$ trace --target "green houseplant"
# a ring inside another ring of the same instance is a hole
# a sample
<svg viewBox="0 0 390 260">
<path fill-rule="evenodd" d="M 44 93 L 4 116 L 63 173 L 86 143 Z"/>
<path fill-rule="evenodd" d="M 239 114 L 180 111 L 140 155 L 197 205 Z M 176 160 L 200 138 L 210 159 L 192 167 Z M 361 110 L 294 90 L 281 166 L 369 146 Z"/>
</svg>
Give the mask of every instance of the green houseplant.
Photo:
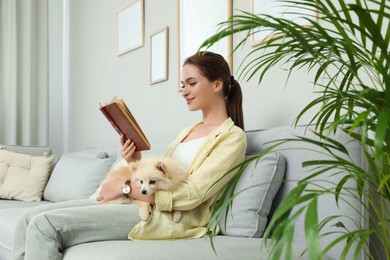
<svg viewBox="0 0 390 260">
<path fill-rule="evenodd" d="M 320 259 L 333 246 L 338 243 L 345 243 L 345 249 L 341 256 L 345 258 L 348 251 L 352 250 L 355 257 L 362 252 L 374 259 L 375 253 L 369 251 L 367 244 L 370 236 L 376 235 L 386 257 L 390 260 L 390 209 L 389 205 L 390 193 L 390 76 L 389 28 L 390 16 L 390 2 L 386 0 L 336 0 L 279 0 L 280 5 L 302 10 L 318 10 L 318 19 L 307 18 L 307 25 L 302 25 L 290 20 L 262 14 L 254 14 L 242 11 L 220 24 L 217 33 L 205 41 L 200 48 L 208 48 L 222 38 L 239 33 L 246 33 L 233 52 L 248 40 L 253 33 L 266 29 L 272 31 L 269 41 L 254 48 L 244 59 L 239 69 L 240 77 L 249 80 L 257 77 L 259 85 L 268 71 L 276 65 L 283 64 L 292 74 L 295 69 L 303 69 L 314 73 L 314 87 L 319 90 L 319 97 L 311 101 L 296 118 L 295 124 L 309 111 L 315 110 L 311 123 L 315 124 L 315 134 L 322 138 L 320 142 L 300 137 L 289 140 L 281 140 L 273 145 L 271 150 L 277 149 L 280 144 L 291 141 L 309 142 L 324 148 L 328 153 L 330 159 L 304 162 L 303 167 L 312 166 L 310 174 L 291 191 L 291 196 L 299 199 L 282 201 L 267 228 L 264 237 L 271 238 L 272 258 L 278 260 L 283 252 L 286 257 L 290 256 L 293 227 L 297 214 L 304 214 L 310 225 L 305 226 L 307 248 L 311 259 Z M 340 232 L 336 241 L 321 250 L 318 237 L 326 235 L 321 232 L 323 226 L 333 220 L 342 230 L 343 222 L 337 222 L 338 215 L 320 221 L 317 215 L 319 195 L 332 194 L 337 203 L 341 194 L 351 192 L 345 186 L 346 181 L 353 181 L 357 199 L 364 201 L 371 218 L 375 216 L 377 221 L 370 221 L 368 228 L 362 228 Z M 333 150 L 347 154 L 345 147 L 331 138 L 326 133 L 342 131 L 360 142 L 369 166 L 369 170 L 362 169 L 358 166 L 339 157 Z M 331 189 L 308 189 L 308 184 L 313 182 L 313 178 L 331 170 L 341 171 L 347 174 Z M 229 207 L 229 203 L 219 203 L 213 217 L 214 221 Z M 213 224 L 209 228 L 212 235 Z"/>
</svg>

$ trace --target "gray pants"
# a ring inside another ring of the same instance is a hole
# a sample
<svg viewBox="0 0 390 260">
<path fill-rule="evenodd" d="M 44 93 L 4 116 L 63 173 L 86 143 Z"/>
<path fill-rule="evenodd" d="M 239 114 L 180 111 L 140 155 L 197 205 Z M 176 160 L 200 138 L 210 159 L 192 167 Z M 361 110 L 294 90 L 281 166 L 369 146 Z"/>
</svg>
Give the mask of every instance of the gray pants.
<svg viewBox="0 0 390 260">
<path fill-rule="evenodd" d="M 62 259 L 63 251 L 67 248 L 79 244 L 89 242 L 109 240 L 124 240 L 128 239 L 128 233 L 140 220 L 138 213 L 138 209 L 133 205 L 122 205 L 114 204 L 96 205 L 93 200 L 78 200 L 59 203 L 48 204 L 31 208 L 24 212 L 16 227 L 14 238 L 14 242 L 11 254 L 14 260 L 32 259 L 53 260 Z"/>
</svg>

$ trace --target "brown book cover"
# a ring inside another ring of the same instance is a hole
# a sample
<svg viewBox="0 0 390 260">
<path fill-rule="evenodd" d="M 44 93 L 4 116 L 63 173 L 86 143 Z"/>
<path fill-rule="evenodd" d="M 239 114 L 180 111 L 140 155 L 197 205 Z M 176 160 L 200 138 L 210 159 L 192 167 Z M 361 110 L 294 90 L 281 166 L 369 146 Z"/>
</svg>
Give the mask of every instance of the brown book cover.
<svg viewBox="0 0 390 260">
<path fill-rule="evenodd" d="M 104 104 L 100 103 L 100 108 L 99 108 L 114 128 L 119 134 L 123 134 L 126 139 L 131 139 L 137 147 L 137 151 L 150 150 L 151 146 L 149 142 L 144 134 L 141 129 L 136 120 L 131 113 L 124 101 L 120 98 L 114 97 L 111 102 Z"/>
</svg>

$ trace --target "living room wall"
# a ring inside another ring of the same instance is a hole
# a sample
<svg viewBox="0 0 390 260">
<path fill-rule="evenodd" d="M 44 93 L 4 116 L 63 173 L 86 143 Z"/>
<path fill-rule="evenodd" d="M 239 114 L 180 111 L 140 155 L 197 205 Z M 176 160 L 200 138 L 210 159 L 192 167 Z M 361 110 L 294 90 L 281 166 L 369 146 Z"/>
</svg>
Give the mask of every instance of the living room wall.
<svg viewBox="0 0 390 260">
<path fill-rule="evenodd" d="M 89 147 L 118 146 L 118 136 L 98 109 L 100 102 L 107 102 L 114 96 L 123 97 L 154 147 L 163 147 L 184 127 L 202 118 L 200 112 L 189 112 L 183 99 L 177 89 L 180 80 L 178 60 L 178 27 L 177 0 L 145 0 L 145 45 L 121 56 L 116 56 L 116 29 L 115 20 L 116 12 L 133 1 L 129 0 L 82 0 L 52 0 L 49 12 L 51 39 L 50 55 L 51 71 L 50 88 L 51 92 L 50 127 L 50 145 L 56 153 L 69 152 Z M 312 96 L 312 77 L 305 72 L 294 73 L 290 76 L 289 85 L 285 85 L 288 73 L 281 67 L 269 73 L 260 87 L 255 79 L 247 82 L 240 80 L 243 91 L 246 130 L 291 125 L 295 117 Z M 165 27 L 169 26 L 169 71 L 168 80 L 154 85 L 149 84 L 150 35 Z M 239 49 L 233 56 L 233 75 L 238 76 L 238 68 L 244 57 L 253 49 L 248 42 L 244 47 Z M 233 3 L 234 13 L 250 10 L 250 0 L 235 0 Z M 234 35 L 234 45 L 240 41 L 240 35 Z M 203 16 L 198 19 L 208 19 Z M 302 123 L 308 122 L 305 118 Z"/>
</svg>

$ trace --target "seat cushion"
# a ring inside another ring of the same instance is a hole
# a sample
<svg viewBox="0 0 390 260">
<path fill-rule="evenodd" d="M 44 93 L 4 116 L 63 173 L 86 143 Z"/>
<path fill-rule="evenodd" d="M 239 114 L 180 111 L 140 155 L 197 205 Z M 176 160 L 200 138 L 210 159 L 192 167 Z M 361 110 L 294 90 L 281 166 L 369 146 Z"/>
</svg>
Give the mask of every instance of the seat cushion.
<svg viewBox="0 0 390 260">
<path fill-rule="evenodd" d="M 65 249 L 63 260 L 67 260 L 90 259 L 99 260 L 148 259 L 170 260 L 179 259 L 194 260 L 203 259 L 201 260 L 216 259 L 232 260 L 241 259 L 267 259 L 268 252 L 265 248 L 261 249 L 262 242 L 262 238 L 249 238 L 222 236 L 215 237 L 215 244 L 216 252 L 213 251 L 209 238 L 170 240 L 154 240 L 126 241 L 115 241 L 95 242 L 82 244 Z M 294 248 L 293 259 L 309 259 L 304 247 L 297 245 Z"/>
<path fill-rule="evenodd" d="M 263 249 L 261 252 L 261 238 L 251 238 L 220 236 L 215 237 L 215 244 L 216 252 L 213 251 L 209 238 L 173 240 L 157 240 L 153 241 L 149 240 L 135 241 L 109 241 L 85 243 L 65 249 L 63 259 L 68 260 L 91 259 L 98 260 L 149 259 L 185 259 L 189 260 L 194 259 L 238 259 L 240 256 L 244 259 L 266 259 L 267 251 Z M 11 208 L 0 210 L 0 248 L 0 259 L 9 259 L 13 238 L 13 231 L 19 216 L 28 208 Z M 296 259 L 303 253 L 299 259 L 308 259 L 307 253 L 305 253 L 305 248 L 298 246 L 294 246 L 294 259 Z"/>
<path fill-rule="evenodd" d="M 50 203 L 46 201 L 36 202 L 30 202 L 11 200 L 0 200 L 0 259 L 10 259 L 9 255 L 11 250 L 12 244 L 13 242 L 14 232 L 17 222 L 24 211 L 32 207 Z"/>
</svg>

